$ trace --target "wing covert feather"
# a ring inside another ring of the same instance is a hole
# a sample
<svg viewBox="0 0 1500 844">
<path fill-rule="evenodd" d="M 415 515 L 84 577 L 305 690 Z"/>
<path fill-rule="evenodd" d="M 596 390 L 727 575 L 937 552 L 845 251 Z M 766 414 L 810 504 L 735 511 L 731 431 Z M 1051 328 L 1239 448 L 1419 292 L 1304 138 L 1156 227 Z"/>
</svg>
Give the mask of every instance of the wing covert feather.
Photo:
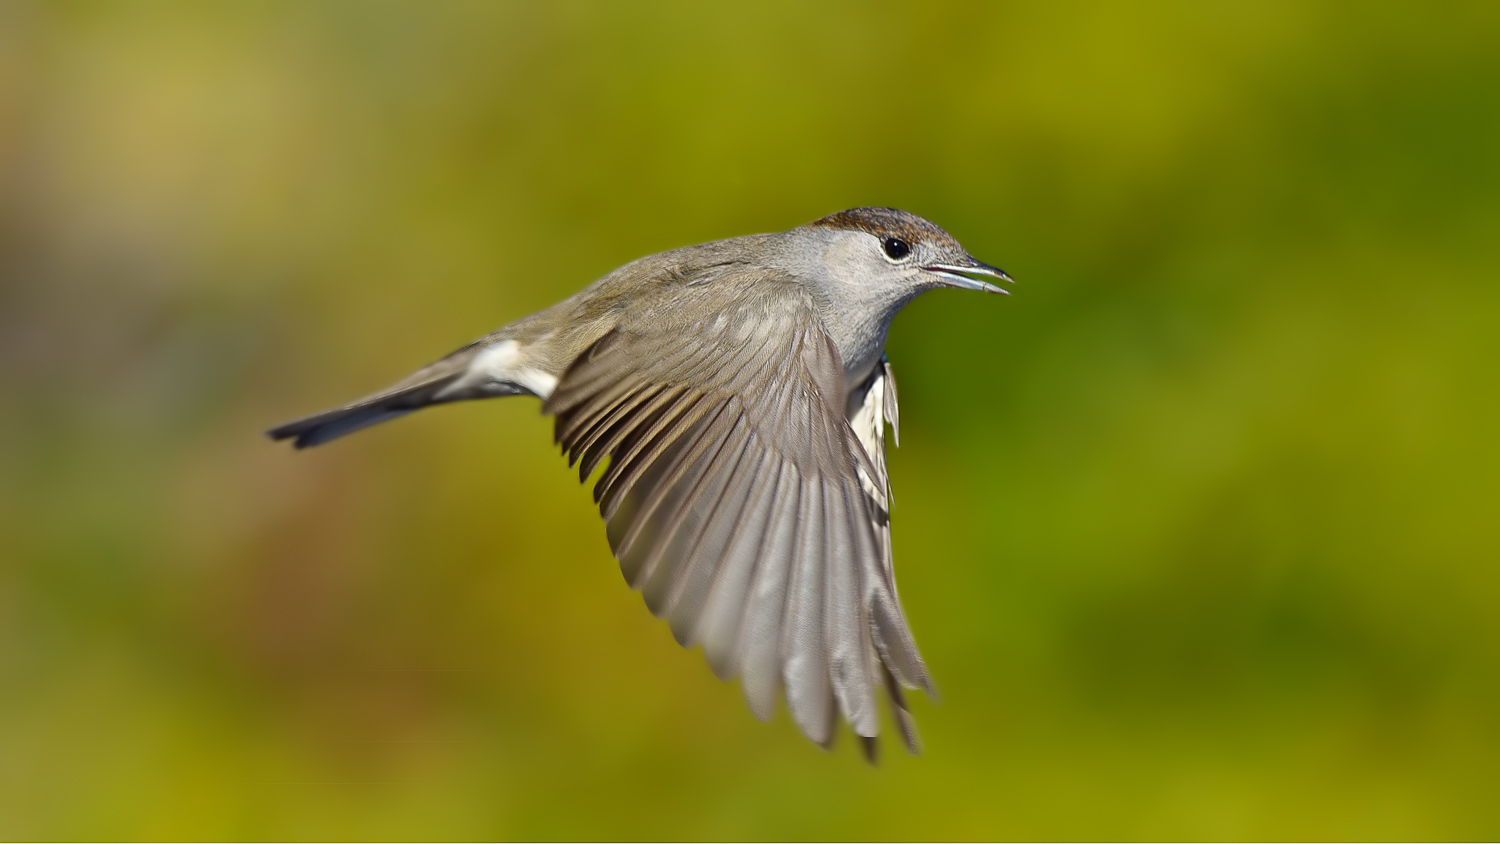
<svg viewBox="0 0 1500 844">
<path fill-rule="evenodd" d="M 874 696 L 884 688 L 909 749 L 916 746 L 898 684 L 931 688 L 894 594 L 888 526 L 888 490 L 883 447 L 884 418 L 895 413 L 888 366 L 880 367 L 846 409 L 843 367 L 808 292 L 792 281 L 741 269 L 716 276 L 713 284 L 672 288 L 625 308 L 614 328 L 575 359 L 544 404 L 543 411 L 555 416 L 555 437 L 585 478 L 610 458 L 594 489 L 621 572 L 684 646 L 702 642 L 709 664 L 720 678 L 740 675 L 748 704 L 757 717 L 769 718 L 780 688 L 802 733 L 826 747 L 840 714 L 859 736 L 873 738 L 880 729 Z"/>
</svg>

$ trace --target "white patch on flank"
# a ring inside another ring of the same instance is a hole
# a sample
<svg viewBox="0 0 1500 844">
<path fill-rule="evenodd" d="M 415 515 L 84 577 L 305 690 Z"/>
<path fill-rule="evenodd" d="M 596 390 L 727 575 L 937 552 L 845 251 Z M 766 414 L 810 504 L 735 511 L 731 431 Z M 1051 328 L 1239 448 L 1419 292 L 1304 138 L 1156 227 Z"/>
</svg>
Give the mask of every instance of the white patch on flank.
<svg viewBox="0 0 1500 844">
<path fill-rule="evenodd" d="M 515 372 L 513 381 L 541 398 L 545 400 L 557 385 L 557 378 L 543 371 L 528 367 L 524 367 Z"/>
<path fill-rule="evenodd" d="M 498 342 L 477 353 L 462 376 L 446 389 L 443 393 L 460 393 L 474 390 L 483 393 L 488 386 L 502 384 L 516 385 L 531 392 L 544 400 L 556 386 L 557 379 L 550 374 L 521 363 L 521 349 L 515 341 L 507 339 Z"/>
<path fill-rule="evenodd" d="M 518 344 L 512 340 L 503 340 L 481 350 L 470 363 L 464 380 L 468 380 L 470 375 L 493 380 L 510 380 L 519 352 Z"/>
</svg>

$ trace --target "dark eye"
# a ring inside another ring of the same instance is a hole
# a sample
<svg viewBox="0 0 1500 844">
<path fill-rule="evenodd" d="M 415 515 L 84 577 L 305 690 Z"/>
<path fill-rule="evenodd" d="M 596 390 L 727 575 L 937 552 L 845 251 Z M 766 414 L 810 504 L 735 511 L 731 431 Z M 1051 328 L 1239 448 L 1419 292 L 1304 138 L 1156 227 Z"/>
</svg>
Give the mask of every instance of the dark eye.
<svg viewBox="0 0 1500 844">
<path fill-rule="evenodd" d="M 884 238 L 882 241 L 882 247 L 887 256 L 894 260 L 902 260 L 910 254 L 911 248 L 909 243 L 903 240 L 896 238 Z"/>
</svg>

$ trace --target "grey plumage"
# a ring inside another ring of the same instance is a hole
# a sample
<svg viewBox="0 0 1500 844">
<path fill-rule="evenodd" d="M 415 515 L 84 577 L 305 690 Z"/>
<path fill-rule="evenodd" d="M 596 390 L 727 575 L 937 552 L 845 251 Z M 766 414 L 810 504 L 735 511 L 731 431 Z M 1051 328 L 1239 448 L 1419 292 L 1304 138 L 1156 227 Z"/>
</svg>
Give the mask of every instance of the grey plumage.
<svg viewBox="0 0 1500 844">
<path fill-rule="evenodd" d="M 889 529 L 890 484 L 885 466 L 884 426 L 897 427 L 896 383 L 882 351 L 891 317 L 921 291 L 944 285 L 999 291 L 969 275 L 1009 278 L 974 259 L 932 223 L 894 209 L 852 209 L 782 234 L 750 236 L 662 253 L 628 264 L 555 307 L 505 327 L 365 399 L 273 429 L 269 435 L 304 448 L 438 402 L 528 393 L 543 398 L 542 410 L 555 418 L 555 438 L 584 480 L 606 466 L 594 488 L 608 540 L 627 580 L 684 646 L 701 643 L 713 672 L 724 679 L 739 674 L 752 712 L 767 719 L 781 687 L 800 731 L 821 745 L 831 743 L 839 717 L 850 725 L 873 760 L 879 724 L 876 697 L 886 697 L 908 750 L 919 746 L 901 688 L 933 689 L 896 597 Z"/>
</svg>

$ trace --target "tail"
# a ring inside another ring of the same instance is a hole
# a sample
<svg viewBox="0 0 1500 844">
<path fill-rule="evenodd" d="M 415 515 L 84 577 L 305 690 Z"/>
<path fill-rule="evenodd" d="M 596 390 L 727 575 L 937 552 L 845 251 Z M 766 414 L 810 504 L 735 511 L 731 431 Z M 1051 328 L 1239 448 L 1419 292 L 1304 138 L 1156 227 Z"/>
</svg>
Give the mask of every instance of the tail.
<svg viewBox="0 0 1500 844">
<path fill-rule="evenodd" d="M 419 397 L 394 396 L 383 399 L 368 399 L 286 423 L 268 431 L 267 435 L 274 440 L 293 439 L 293 445 L 299 449 L 321 444 L 369 426 L 399 417 L 432 403 Z"/>
<path fill-rule="evenodd" d="M 469 368 L 483 343 L 477 341 L 420 370 L 389 388 L 340 407 L 292 421 L 271 429 L 267 434 L 273 440 L 291 439 L 297 449 L 315 446 L 375 424 L 391 420 L 427 406 L 459 400 L 518 394 L 525 391 L 512 384 L 486 379 L 480 384 Z"/>
</svg>

